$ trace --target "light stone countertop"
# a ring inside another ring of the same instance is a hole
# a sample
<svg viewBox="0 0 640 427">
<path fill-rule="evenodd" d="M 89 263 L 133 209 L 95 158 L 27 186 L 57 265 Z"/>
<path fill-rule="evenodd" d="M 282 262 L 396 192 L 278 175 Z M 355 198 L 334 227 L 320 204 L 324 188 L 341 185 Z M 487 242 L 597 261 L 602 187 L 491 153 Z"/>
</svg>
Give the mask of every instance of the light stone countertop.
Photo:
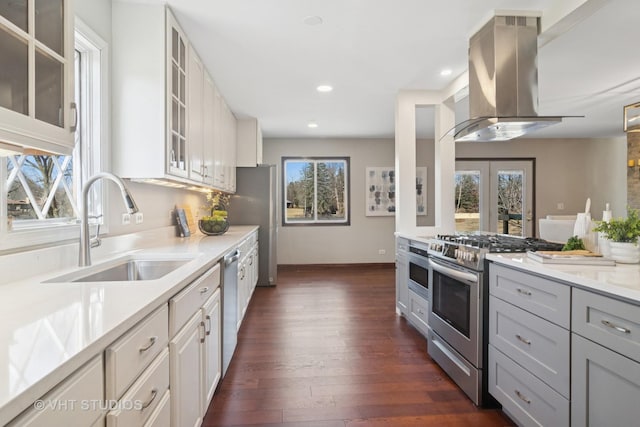
<svg viewBox="0 0 640 427">
<path fill-rule="evenodd" d="M 557 264 L 545 264 L 529 259 L 526 254 L 488 254 L 487 259 L 495 263 L 562 281 L 568 284 L 638 305 L 640 305 L 640 264 L 618 264 L 612 266 L 579 265 Z"/>
<path fill-rule="evenodd" d="M 191 259 L 186 264 L 157 280 L 115 283 L 98 282 L 90 283 L 42 283 L 48 280 L 77 270 L 77 243 L 66 247 L 0 256 L 0 270 L 3 277 L 0 281 L 0 425 L 6 424 L 57 384 L 104 350 L 107 346 L 207 270 L 259 227 L 253 226 L 233 226 L 223 236 L 207 236 L 197 233 L 188 238 L 174 237 L 174 227 L 105 239 L 102 252 L 97 248 L 93 254 L 93 265 L 132 253 L 151 254 L 155 257 Z"/>
</svg>

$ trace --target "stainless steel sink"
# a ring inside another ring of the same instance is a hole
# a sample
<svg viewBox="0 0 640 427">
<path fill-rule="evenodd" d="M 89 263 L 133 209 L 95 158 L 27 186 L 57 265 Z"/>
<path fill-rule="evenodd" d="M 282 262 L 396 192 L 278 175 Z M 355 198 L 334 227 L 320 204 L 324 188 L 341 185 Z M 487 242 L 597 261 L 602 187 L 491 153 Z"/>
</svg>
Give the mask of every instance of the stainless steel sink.
<svg viewBox="0 0 640 427">
<path fill-rule="evenodd" d="M 127 258 L 105 263 L 101 265 L 97 265 L 88 269 L 58 277 L 45 282 L 46 283 L 77 282 L 129 282 L 155 280 L 161 278 L 191 261 L 193 259 L 148 259 L 143 257 L 137 258 L 127 257 Z"/>
</svg>

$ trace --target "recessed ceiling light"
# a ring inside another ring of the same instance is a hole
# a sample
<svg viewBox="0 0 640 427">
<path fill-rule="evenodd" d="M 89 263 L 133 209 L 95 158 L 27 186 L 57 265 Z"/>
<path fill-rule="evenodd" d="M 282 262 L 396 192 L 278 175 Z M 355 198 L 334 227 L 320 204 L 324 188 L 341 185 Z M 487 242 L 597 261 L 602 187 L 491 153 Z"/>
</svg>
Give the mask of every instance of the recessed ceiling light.
<svg viewBox="0 0 640 427">
<path fill-rule="evenodd" d="M 324 93 L 331 92 L 333 89 L 333 87 L 329 85 L 320 85 L 315 89 L 319 92 Z"/>
<path fill-rule="evenodd" d="M 307 124 L 307 126 L 310 128 L 317 128 L 318 126 L 318 124 L 316 122 L 312 121 Z"/>
<path fill-rule="evenodd" d="M 308 16 L 304 18 L 303 22 L 308 25 L 313 26 L 320 25 L 324 22 L 323 21 L 322 17 L 314 15 L 315 16 Z"/>
<path fill-rule="evenodd" d="M 452 74 L 452 70 L 450 69 L 443 69 L 440 73 L 441 76 L 448 76 Z"/>
</svg>

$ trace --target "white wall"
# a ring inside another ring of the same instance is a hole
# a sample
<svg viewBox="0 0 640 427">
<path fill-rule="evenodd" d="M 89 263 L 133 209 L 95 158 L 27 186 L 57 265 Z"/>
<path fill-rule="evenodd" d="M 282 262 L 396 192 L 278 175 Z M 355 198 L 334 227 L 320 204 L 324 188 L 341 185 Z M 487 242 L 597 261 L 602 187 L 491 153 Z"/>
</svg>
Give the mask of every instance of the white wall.
<svg viewBox="0 0 640 427">
<path fill-rule="evenodd" d="M 263 155 L 264 163 L 277 165 L 278 170 L 279 196 L 278 204 L 279 209 L 278 264 L 329 264 L 394 262 L 394 242 L 395 220 L 394 216 L 374 217 L 365 217 L 365 170 L 367 166 L 394 166 L 394 141 L 387 139 L 268 139 L 264 141 Z M 282 187 L 281 160 L 282 156 L 350 156 L 350 188 L 351 226 L 282 226 L 281 208 L 282 204 Z M 377 254 L 380 249 L 386 250 L 386 254 L 382 255 Z"/>
<path fill-rule="evenodd" d="M 139 208 L 144 214 L 144 224 L 137 225 L 133 224 L 126 226 L 121 225 L 121 214 L 126 212 L 119 191 L 116 186 L 106 182 L 108 190 L 108 205 L 106 215 L 110 235 L 123 234 L 171 225 L 172 221 L 169 212 L 177 205 L 189 205 L 195 214 L 197 209 L 205 203 L 204 197 L 199 193 L 184 190 L 174 189 L 138 183 L 127 183 Z M 118 29 L 112 29 L 111 12 L 111 0 L 79 0 L 74 2 L 76 14 L 81 20 L 108 43 L 110 44 L 112 32 Z M 106 162 L 110 164 L 110 159 Z"/>
</svg>

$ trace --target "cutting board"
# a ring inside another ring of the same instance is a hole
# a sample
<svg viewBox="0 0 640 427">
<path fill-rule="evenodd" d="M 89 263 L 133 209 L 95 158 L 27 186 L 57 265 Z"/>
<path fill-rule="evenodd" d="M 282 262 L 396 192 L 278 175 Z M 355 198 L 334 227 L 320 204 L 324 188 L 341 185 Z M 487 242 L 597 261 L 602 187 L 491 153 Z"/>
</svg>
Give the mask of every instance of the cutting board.
<svg viewBox="0 0 640 427">
<path fill-rule="evenodd" d="M 574 251 L 547 251 L 527 252 L 527 257 L 531 260 L 545 264 L 593 265 L 602 266 L 615 266 L 615 261 L 612 259 L 603 257 L 602 255 L 582 250 L 578 250 Z"/>
</svg>

